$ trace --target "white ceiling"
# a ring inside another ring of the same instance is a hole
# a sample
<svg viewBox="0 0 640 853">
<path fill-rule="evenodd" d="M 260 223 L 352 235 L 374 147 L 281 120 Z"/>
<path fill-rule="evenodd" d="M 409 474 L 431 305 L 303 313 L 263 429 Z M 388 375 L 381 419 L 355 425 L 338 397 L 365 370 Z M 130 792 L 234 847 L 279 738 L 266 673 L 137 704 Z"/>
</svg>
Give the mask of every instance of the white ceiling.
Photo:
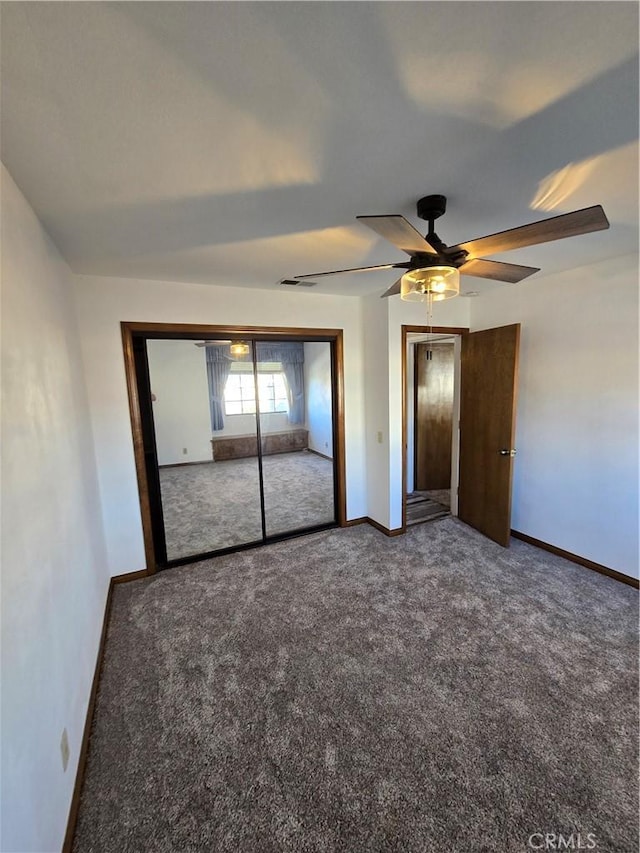
<svg viewBox="0 0 640 853">
<path fill-rule="evenodd" d="M 638 251 L 638 4 L 634 2 L 117 2 L 13 2 L 2 4 L 2 159 L 75 272 L 271 288 L 282 278 L 319 271 L 405 260 L 401 252 L 355 220 L 356 215 L 400 213 L 425 233 L 427 225 L 416 218 L 415 203 L 424 194 L 448 195 L 448 211 L 436 229 L 448 245 L 594 204 L 603 204 L 611 230 L 511 252 L 497 258 L 542 268 L 542 275 Z M 296 293 L 380 294 L 398 277 L 391 271 L 318 279 L 318 287 Z M 493 283 L 465 277 L 466 289 L 486 291 Z"/>
</svg>

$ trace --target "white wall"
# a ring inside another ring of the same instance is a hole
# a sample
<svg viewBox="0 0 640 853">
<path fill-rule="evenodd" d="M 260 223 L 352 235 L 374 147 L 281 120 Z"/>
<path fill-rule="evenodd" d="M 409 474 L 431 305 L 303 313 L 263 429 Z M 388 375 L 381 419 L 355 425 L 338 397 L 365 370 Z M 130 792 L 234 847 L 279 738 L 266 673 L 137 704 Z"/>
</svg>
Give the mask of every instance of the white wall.
<svg viewBox="0 0 640 853">
<path fill-rule="evenodd" d="M 364 441 L 366 456 L 367 494 L 367 513 L 362 513 L 388 529 L 389 523 L 390 483 L 389 478 L 389 408 L 388 341 L 387 301 L 375 296 L 363 299 L 364 345 L 365 367 L 363 374 L 366 412 Z"/>
<path fill-rule="evenodd" d="M 156 399 L 153 403 L 154 424 L 159 465 L 165 465 L 189 462 L 208 461 L 212 458 L 208 384 L 204 349 L 195 346 L 194 341 L 176 340 L 149 340 L 147 346 L 151 390 Z"/>
<path fill-rule="evenodd" d="M 165 322 L 311 328 L 344 328 L 345 431 L 347 482 L 347 518 L 366 516 L 366 492 L 363 442 L 364 417 L 361 302 L 358 298 L 283 292 L 279 290 L 249 290 L 213 286 L 86 276 L 75 276 L 74 283 L 95 444 L 109 567 L 113 575 L 140 570 L 145 563 L 132 438 L 125 379 L 120 326 L 121 321 Z"/>
<path fill-rule="evenodd" d="M 638 260 L 636 255 L 618 259 L 615 267 L 609 262 L 505 287 L 472 301 L 473 330 L 521 322 L 521 338 L 512 524 L 513 529 L 623 573 L 638 577 Z"/>
<path fill-rule="evenodd" d="M 88 406 L 84 389 L 74 309 L 70 291 L 70 273 L 4 166 L 2 172 L 2 781 L 2 824 L 0 846 L 3 851 L 56 851 L 62 846 L 104 613 L 108 582 Z M 63 772 L 60 749 L 62 730 L 67 727 L 71 754 L 67 771 Z"/>
<path fill-rule="evenodd" d="M 308 440 L 309 448 L 333 459 L 333 455 L 331 361 L 330 344 L 325 342 L 304 342 L 304 369 L 306 425 L 309 431 Z"/>
</svg>

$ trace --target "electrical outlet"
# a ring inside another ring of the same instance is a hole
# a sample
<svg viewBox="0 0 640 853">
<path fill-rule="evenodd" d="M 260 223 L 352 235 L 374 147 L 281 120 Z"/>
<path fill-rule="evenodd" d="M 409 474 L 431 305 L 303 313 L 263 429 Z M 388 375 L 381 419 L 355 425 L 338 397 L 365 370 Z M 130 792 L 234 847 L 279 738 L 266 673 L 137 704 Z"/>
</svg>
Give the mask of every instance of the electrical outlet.
<svg viewBox="0 0 640 853">
<path fill-rule="evenodd" d="M 328 449 L 329 445 L 328 446 L 328 442 L 326 442 L 324 443 L 325 449 Z"/>
<path fill-rule="evenodd" d="M 187 455 L 187 451 L 188 452 L 186 447 L 183 447 L 182 451 L 183 455 Z"/>
<path fill-rule="evenodd" d="M 70 752 L 67 729 L 64 727 L 62 734 L 60 744 L 61 755 L 62 761 L 63 771 L 66 772 L 69 760 Z"/>
<path fill-rule="evenodd" d="M 383 443 L 383 435 L 382 431 L 378 431 L 377 434 L 377 442 L 381 444 Z"/>
</svg>

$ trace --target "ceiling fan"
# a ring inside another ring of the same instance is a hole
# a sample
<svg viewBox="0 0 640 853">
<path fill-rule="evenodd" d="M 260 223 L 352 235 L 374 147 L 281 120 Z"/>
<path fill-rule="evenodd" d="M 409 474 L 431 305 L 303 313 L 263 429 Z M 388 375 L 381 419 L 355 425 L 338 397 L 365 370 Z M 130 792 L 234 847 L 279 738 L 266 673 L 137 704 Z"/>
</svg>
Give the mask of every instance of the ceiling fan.
<svg viewBox="0 0 640 853">
<path fill-rule="evenodd" d="M 447 200 L 444 195 L 429 195 L 417 201 L 417 216 L 429 223 L 428 232 L 424 238 L 402 215 L 356 216 L 358 220 L 410 256 L 408 261 L 295 276 L 299 280 L 339 274 L 387 269 L 401 269 L 407 271 L 381 296 L 386 297 L 401 293 L 402 298 L 420 300 L 429 294 L 435 301 L 459 294 L 459 274 L 511 283 L 516 283 L 537 272 L 539 268 L 501 262 L 479 256 L 494 254 L 610 228 L 602 206 L 597 205 L 450 246 L 445 245 L 435 232 L 434 222 L 445 213 Z"/>
<path fill-rule="evenodd" d="M 249 355 L 251 348 L 249 343 L 243 340 L 206 340 L 195 344 L 196 347 L 229 347 L 229 349 L 231 356 L 244 356 Z"/>
</svg>

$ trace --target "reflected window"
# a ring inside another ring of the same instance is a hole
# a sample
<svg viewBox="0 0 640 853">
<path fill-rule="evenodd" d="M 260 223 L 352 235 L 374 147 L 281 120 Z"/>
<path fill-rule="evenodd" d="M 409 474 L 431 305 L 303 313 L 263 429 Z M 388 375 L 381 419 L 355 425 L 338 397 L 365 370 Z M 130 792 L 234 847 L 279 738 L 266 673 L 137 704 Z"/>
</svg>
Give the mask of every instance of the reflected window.
<svg viewBox="0 0 640 853">
<path fill-rule="evenodd" d="M 226 382 L 224 399 L 225 401 L 225 415 L 242 414 L 252 414 L 256 412 L 255 390 L 254 377 L 250 374 L 237 374 L 235 375 L 230 375 Z"/>
<path fill-rule="evenodd" d="M 288 405 L 285 378 L 282 372 L 277 373 L 259 373 L 258 377 L 258 381 L 260 408 L 260 412 L 288 412 Z"/>
<path fill-rule="evenodd" d="M 238 371 L 230 373 L 225 386 L 224 401 L 226 415 L 252 414 L 256 413 L 255 386 L 253 372 Z M 286 381 L 283 372 L 279 370 L 266 372 L 261 370 L 258 374 L 258 388 L 261 413 L 288 413 L 288 403 Z"/>
</svg>

